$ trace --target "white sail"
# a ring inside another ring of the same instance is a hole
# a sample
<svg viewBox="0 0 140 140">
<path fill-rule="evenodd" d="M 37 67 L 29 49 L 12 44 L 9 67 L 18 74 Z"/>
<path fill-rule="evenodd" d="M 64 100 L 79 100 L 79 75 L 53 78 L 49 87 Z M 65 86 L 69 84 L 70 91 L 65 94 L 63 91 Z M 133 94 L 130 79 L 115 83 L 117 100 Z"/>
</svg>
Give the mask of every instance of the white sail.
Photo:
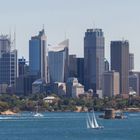
<svg viewBox="0 0 140 140">
<path fill-rule="evenodd" d="M 96 117 L 94 111 L 93 112 L 93 116 L 95 128 L 98 128 L 99 126 L 97 122 Z"/>
<path fill-rule="evenodd" d="M 90 128 L 90 125 L 88 119 L 86 120 L 87 126 L 87 128 Z"/>
<path fill-rule="evenodd" d="M 94 118 L 93 117 L 88 114 L 90 113 L 87 113 L 87 128 L 95 128 L 94 122 Z"/>
<path fill-rule="evenodd" d="M 91 116 L 91 127 L 94 128 L 95 128 L 95 125 L 93 116 Z"/>
<path fill-rule="evenodd" d="M 103 128 L 103 126 L 99 126 L 97 122 L 96 117 L 94 111 L 94 109 L 92 115 L 91 116 L 88 112 L 87 115 L 86 124 L 87 122 L 87 128 L 96 129 Z"/>
<path fill-rule="evenodd" d="M 87 114 L 88 118 L 87 120 L 88 122 L 89 128 L 95 127 L 92 125 L 92 120 L 90 116 L 89 117 L 89 113 Z"/>
</svg>

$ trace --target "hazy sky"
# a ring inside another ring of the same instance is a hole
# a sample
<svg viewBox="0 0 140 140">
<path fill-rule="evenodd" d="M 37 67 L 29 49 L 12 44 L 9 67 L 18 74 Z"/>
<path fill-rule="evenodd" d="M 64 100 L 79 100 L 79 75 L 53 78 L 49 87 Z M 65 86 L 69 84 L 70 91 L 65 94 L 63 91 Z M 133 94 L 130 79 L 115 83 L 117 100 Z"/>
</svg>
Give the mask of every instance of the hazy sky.
<svg viewBox="0 0 140 140">
<path fill-rule="evenodd" d="M 109 58 L 110 42 L 112 40 L 116 40 L 125 39 L 129 40 L 130 46 L 130 51 L 135 54 L 135 68 L 140 71 L 140 61 L 139 63 L 140 55 L 140 0 L 10 0 L 0 0 L 0 6 L 1 4 L 0 13 L 0 32 L 3 34 L 8 34 L 10 30 L 16 28 L 16 47 L 18 50 L 19 57 L 24 56 L 28 59 L 28 42 L 31 36 L 38 34 L 38 31 L 42 29 L 43 23 L 45 26 L 46 34 L 48 38 L 48 43 L 53 45 L 60 42 L 64 40 L 66 32 L 66 37 L 70 39 L 70 53 L 74 53 L 79 56 L 83 56 L 83 41 L 84 33 L 87 28 L 102 28 L 104 32 L 106 52 L 105 53 L 106 57 Z"/>
</svg>

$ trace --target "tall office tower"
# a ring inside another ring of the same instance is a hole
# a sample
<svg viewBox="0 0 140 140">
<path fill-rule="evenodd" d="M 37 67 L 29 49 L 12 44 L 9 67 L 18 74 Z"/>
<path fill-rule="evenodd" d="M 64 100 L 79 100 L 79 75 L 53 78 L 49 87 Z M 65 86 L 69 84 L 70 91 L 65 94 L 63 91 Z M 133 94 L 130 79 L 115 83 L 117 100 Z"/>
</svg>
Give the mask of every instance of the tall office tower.
<svg viewBox="0 0 140 140">
<path fill-rule="evenodd" d="M 69 77 L 77 77 L 77 60 L 76 55 L 69 55 Z"/>
<path fill-rule="evenodd" d="M 79 83 L 83 84 L 84 86 L 84 58 L 77 58 L 77 76 Z"/>
<path fill-rule="evenodd" d="M 12 50 L 11 45 L 12 45 L 10 37 L 6 35 L 1 35 L 0 38 L 0 84 L 6 84 L 10 86 L 15 86 L 16 82 L 17 72 L 17 50 L 15 49 Z"/>
<path fill-rule="evenodd" d="M 118 95 L 120 91 L 119 86 L 120 86 L 119 83 L 120 82 L 119 77 L 119 72 L 111 71 L 106 71 L 105 73 L 104 71 L 103 78 L 103 96 L 106 97 L 112 97 Z"/>
<path fill-rule="evenodd" d="M 58 46 L 51 48 L 50 49 L 48 53 L 48 65 L 50 80 L 51 83 L 58 82 L 66 82 L 68 77 L 68 69 L 69 59 L 68 61 L 69 53 L 69 40 L 67 40 L 69 39 L 65 40 L 59 44 L 58 45 Z"/>
<path fill-rule="evenodd" d="M 111 41 L 111 70 L 114 70 L 120 73 L 120 94 L 128 94 L 128 83 L 129 67 L 129 42 L 127 41 Z"/>
<path fill-rule="evenodd" d="M 102 30 L 103 29 L 87 29 L 86 34 L 85 32 L 84 43 L 84 82 L 85 90 L 92 89 L 93 89 L 94 93 L 97 90 L 102 88 L 102 75 L 104 72 L 104 36 Z"/>
<path fill-rule="evenodd" d="M 134 70 L 134 54 L 133 53 L 129 53 L 129 68 L 130 72 L 132 70 Z"/>
<path fill-rule="evenodd" d="M 47 37 L 46 37 L 44 29 L 42 31 L 41 30 L 37 36 L 35 36 L 31 37 L 31 40 L 29 42 L 29 67 L 30 75 L 34 75 L 35 76 L 39 79 L 44 79 L 47 83 L 47 59 L 46 55 L 47 57 L 46 50 L 46 43 Z"/>
<path fill-rule="evenodd" d="M 105 57 L 104 62 L 105 71 L 109 71 L 109 63 L 107 59 Z"/>
</svg>

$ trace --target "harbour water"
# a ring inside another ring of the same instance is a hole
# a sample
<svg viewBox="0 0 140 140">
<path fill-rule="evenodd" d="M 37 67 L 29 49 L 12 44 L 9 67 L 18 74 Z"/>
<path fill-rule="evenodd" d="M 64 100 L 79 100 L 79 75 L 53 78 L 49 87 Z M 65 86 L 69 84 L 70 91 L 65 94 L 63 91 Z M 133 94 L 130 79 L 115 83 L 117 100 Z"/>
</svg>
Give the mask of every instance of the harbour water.
<svg viewBox="0 0 140 140">
<path fill-rule="evenodd" d="M 104 126 L 104 129 L 98 129 L 100 130 L 92 129 L 87 129 L 86 124 L 86 113 L 73 113 L 69 112 L 65 113 L 48 113 L 50 112 L 43 113 L 44 117 L 35 117 L 34 118 L 33 113 L 27 112 L 26 113 L 22 113 L 14 116 L 0 116 L 0 140 L 140 140 L 140 113 L 128 113 L 126 114 L 128 118 L 127 119 L 113 120 L 105 120 L 97 117 L 101 113 L 96 113 L 96 115 L 98 123 Z"/>
</svg>

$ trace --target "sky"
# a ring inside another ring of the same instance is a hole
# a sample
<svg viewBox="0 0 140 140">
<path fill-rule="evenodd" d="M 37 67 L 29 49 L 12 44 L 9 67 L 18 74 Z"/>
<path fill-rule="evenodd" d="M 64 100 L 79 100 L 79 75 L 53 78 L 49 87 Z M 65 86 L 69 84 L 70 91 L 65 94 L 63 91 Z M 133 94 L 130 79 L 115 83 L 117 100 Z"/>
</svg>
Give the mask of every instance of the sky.
<svg viewBox="0 0 140 140">
<path fill-rule="evenodd" d="M 66 38 L 69 38 L 70 42 L 70 54 L 75 54 L 79 57 L 83 57 L 83 40 L 85 31 L 89 28 L 100 28 L 103 30 L 105 39 L 105 55 L 108 60 L 110 60 L 110 41 L 115 40 L 120 40 L 124 39 L 129 41 L 130 47 L 130 52 L 135 54 L 135 70 L 140 70 L 139 53 L 140 55 L 140 0 L 10 0 L 0 0 L 0 6 L 1 4 L 0 13 L 0 34 L 9 34 L 11 31 L 12 35 L 15 29 L 16 33 L 16 47 L 18 50 L 18 57 L 24 56 L 27 60 L 28 58 L 29 41 L 31 37 L 39 33 L 37 32 L 42 29 L 44 24 L 45 29 L 47 37 L 47 43 L 53 46 L 62 41 Z"/>
</svg>

